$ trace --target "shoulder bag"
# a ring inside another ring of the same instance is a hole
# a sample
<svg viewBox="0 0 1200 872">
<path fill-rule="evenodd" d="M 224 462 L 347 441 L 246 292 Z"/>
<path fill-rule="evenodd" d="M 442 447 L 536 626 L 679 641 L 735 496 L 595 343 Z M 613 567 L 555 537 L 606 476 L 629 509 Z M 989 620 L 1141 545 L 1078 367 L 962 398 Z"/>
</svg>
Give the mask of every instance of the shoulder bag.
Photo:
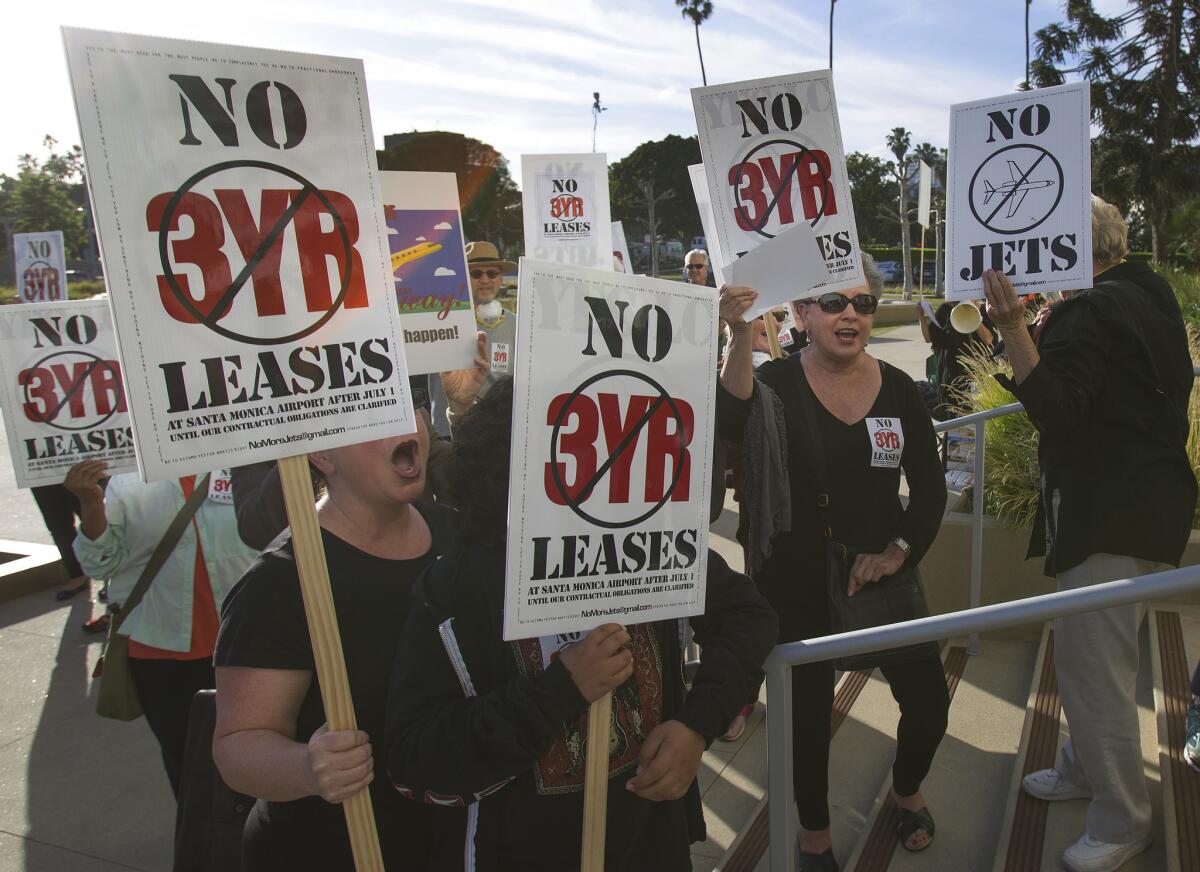
<svg viewBox="0 0 1200 872">
<path fill-rule="evenodd" d="M 187 499 L 165 532 L 152 553 L 130 594 L 110 623 L 104 650 L 93 673 L 93 677 L 99 677 L 99 690 L 96 707 L 97 714 L 103 717 L 124 721 L 135 720 L 143 714 L 128 662 L 128 636 L 119 633 L 120 628 L 126 618 L 140 603 L 152 582 L 177 544 L 185 528 L 192 519 L 207 496 L 210 474 L 205 474 L 202 478 L 197 479 L 191 496 Z"/>
<path fill-rule="evenodd" d="M 803 414 L 809 430 L 810 450 L 818 492 L 816 504 L 825 542 L 826 584 L 829 602 L 832 633 L 841 633 L 881 626 L 928 616 L 929 612 L 917 569 L 906 563 L 895 573 L 863 586 L 854 596 L 848 596 L 850 571 L 858 554 L 875 552 L 842 544 L 833 538 L 826 456 L 817 416 L 817 400 L 803 371 L 797 373 Z M 866 670 L 915 661 L 939 653 L 936 643 L 930 642 L 845 657 L 835 661 L 836 668 L 846 671 Z"/>
</svg>

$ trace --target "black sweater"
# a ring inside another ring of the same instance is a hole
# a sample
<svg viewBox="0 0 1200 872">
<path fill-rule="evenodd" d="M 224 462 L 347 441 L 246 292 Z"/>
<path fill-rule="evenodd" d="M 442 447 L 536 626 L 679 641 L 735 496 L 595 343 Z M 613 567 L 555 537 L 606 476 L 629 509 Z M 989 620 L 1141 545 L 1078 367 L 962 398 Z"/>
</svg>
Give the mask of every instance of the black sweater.
<svg viewBox="0 0 1200 872">
<path fill-rule="evenodd" d="M 581 847 L 583 758 L 587 706 L 559 658 L 543 669 L 540 640 L 501 641 L 504 561 L 503 543 L 486 545 L 464 540 L 426 573 L 414 592 L 417 599 L 401 640 L 389 702 L 386 750 L 387 768 L 398 789 L 413 800 L 466 808 L 459 816 L 436 815 L 432 869 L 465 869 L 464 856 L 472 853 L 478 871 L 518 869 L 557 872 L 578 866 Z M 606 863 L 608 870 L 690 870 L 689 843 L 706 838 L 696 782 L 682 799 L 652 803 L 625 790 L 625 783 L 635 773 L 640 745 L 656 724 L 674 718 L 702 735 L 707 743 L 723 732 L 762 678 L 761 665 L 778 636 L 775 616 L 747 578 L 732 571 L 717 554 L 709 552 L 705 615 L 691 620 L 702 654 L 701 666 L 685 699 L 678 621 L 629 626 L 635 658 L 635 675 L 614 692 L 615 725 L 610 763 Z"/>
<path fill-rule="evenodd" d="M 1006 376 L 997 377 L 1021 402 L 1040 435 L 1038 456 L 1042 477 L 1042 494 L 1028 556 L 1046 555 L 1045 571 L 1050 577 L 1078 565 L 1092 554 L 1104 552 L 1177 565 L 1188 540 L 1197 497 L 1197 483 L 1186 452 L 1188 403 L 1193 381 L 1186 332 L 1178 303 L 1168 283 L 1144 264 L 1124 263 L 1104 272 L 1094 288 L 1055 305 L 1039 339 L 1040 362 L 1019 386 Z"/>
<path fill-rule="evenodd" d="M 899 369 L 881 363 L 882 379 L 878 395 L 864 419 L 848 426 L 817 403 L 818 420 L 827 460 L 826 479 L 829 487 L 834 539 L 859 551 L 881 552 L 897 535 L 905 539 L 912 549 L 908 562 L 915 566 L 931 545 L 939 530 L 946 500 L 946 487 L 930 416 L 912 380 Z M 773 553 L 755 579 L 774 604 L 790 602 L 824 611 L 828 607 L 823 575 L 824 543 L 816 502 L 818 492 L 807 425 L 804 418 L 799 379 L 805 378 L 799 354 L 762 364 L 755 377 L 778 394 L 784 408 L 787 436 L 792 518 L 791 531 L 775 536 Z M 739 400 L 719 385 L 717 400 L 718 427 L 721 436 L 740 444 L 752 400 Z M 903 442 L 898 463 L 877 457 L 876 435 L 885 429 L 873 423 L 878 419 L 900 422 L 891 428 Z M 899 481 L 903 469 L 911 491 L 907 509 L 899 499 Z"/>
</svg>

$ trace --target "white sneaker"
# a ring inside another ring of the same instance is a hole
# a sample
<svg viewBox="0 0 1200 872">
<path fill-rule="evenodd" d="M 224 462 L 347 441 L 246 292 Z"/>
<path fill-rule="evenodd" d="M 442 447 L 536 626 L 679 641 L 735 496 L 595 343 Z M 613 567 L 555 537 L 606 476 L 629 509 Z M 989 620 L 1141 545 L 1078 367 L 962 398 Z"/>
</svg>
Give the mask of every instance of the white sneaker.
<svg viewBox="0 0 1200 872">
<path fill-rule="evenodd" d="M 1039 799 L 1050 801 L 1067 800 L 1083 798 L 1089 798 L 1093 795 L 1090 788 L 1075 784 L 1065 779 L 1059 771 L 1053 768 L 1036 771 L 1025 776 L 1022 783 L 1025 792 Z"/>
<path fill-rule="evenodd" d="M 1147 849 L 1150 843 L 1149 837 L 1131 843 L 1117 844 L 1103 842 L 1085 834 L 1081 839 L 1065 851 L 1062 859 L 1066 868 L 1072 872 L 1113 872 L 1135 856 Z"/>
</svg>

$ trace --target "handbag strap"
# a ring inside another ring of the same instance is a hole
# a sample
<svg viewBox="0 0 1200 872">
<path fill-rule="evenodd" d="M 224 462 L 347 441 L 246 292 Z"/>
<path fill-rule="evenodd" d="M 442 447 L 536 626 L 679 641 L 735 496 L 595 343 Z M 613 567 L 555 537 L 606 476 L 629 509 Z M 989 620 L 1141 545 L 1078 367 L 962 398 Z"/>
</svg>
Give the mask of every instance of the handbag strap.
<svg viewBox="0 0 1200 872">
<path fill-rule="evenodd" d="M 809 455 L 811 459 L 818 492 L 816 504 L 823 531 L 823 537 L 827 540 L 832 539 L 832 518 L 828 480 L 826 476 L 827 464 L 823 441 L 818 421 L 817 399 L 800 362 L 797 366 L 797 378 L 802 409 L 809 433 L 810 447 Z"/>
<path fill-rule="evenodd" d="M 185 528 L 189 524 L 207 495 L 211 473 L 206 473 L 203 478 L 196 481 L 192 493 L 184 503 L 156 546 L 132 590 L 112 623 L 110 632 L 116 634 L 126 618 L 140 603 L 152 582 L 176 546 Z"/>
</svg>

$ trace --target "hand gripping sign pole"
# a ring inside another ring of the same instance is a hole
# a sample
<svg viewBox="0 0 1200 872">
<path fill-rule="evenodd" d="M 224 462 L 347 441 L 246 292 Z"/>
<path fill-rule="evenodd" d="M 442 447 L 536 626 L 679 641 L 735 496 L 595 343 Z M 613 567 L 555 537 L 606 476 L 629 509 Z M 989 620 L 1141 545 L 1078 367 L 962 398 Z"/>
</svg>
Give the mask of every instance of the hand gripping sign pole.
<svg viewBox="0 0 1200 872">
<path fill-rule="evenodd" d="M 320 690 L 330 730 L 356 730 L 357 724 L 349 689 L 345 660 L 330 587 L 328 569 L 314 505 L 314 495 L 307 457 L 302 455 L 278 459 L 278 469 L 291 531 L 295 557 Z M 384 872 L 375 819 L 368 789 L 363 789 L 343 803 L 356 872 Z"/>
</svg>

